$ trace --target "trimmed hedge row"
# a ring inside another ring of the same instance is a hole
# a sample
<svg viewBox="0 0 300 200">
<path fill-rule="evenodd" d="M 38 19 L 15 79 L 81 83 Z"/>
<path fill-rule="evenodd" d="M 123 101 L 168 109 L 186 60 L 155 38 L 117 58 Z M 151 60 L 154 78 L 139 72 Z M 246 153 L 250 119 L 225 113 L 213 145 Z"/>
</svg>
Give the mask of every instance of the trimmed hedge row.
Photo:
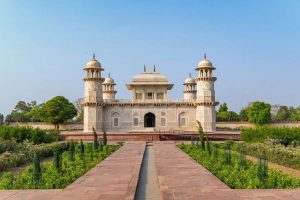
<svg viewBox="0 0 300 200">
<path fill-rule="evenodd" d="M 234 142 L 232 145 L 232 149 L 235 151 L 244 153 L 255 157 L 259 157 L 264 155 L 266 158 L 272 162 L 288 167 L 300 170 L 300 147 L 286 147 L 282 145 L 278 144 L 258 143 L 252 144 L 254 143 L 240 143 Z"/>
<path fill-rule="evenodd" d="M 7 140 L 13 139 L 17 141 L 16 142 L 20 143 L 26 141 L 26 140 L 33 144 L 49 143 L 63 139 L 59 136 L 59 131 L 55 130 L 42 130 L 38 128 L 34 128 L 27 126 L 26 127 L 16 126 L 13 127 L 5 125 L 6 126 L 0 126 L 0 138 Z"/>
<path fill-rule="evenodd" d="M 38 154 L 42 158 L 46 158 L 53 155 L 53 152 L 59 150 L 63 151 L 67 149 L 67 144 L 64 142 L 58 142 L 54 143 L 48 144 L 33 145 L 28 143 L 24 143 L 21 151 L 15 153 L 7 152 L 1 154 L 0 157 L 0 171 L 4 171 L 8 169 L 8 168 L 17 167 L 28 162 L 31 162 L 34 154 Z"/>
<path fill-rule="evenodd" d="M 247 128 L 242 130 L 241 135 L 241 139 L 246 142 L 253 143 L 259 142 L 263 142 L 268 139 L 274 139 L 278 140 L 281 144 L 286 145 L 284 146 L 290 145 L 295 141 L 300 141 L 300 128 L 292 128 L 280 127 L 276 127 L 260 126 L 262 127 L 252 128 Z"/>
</svg>

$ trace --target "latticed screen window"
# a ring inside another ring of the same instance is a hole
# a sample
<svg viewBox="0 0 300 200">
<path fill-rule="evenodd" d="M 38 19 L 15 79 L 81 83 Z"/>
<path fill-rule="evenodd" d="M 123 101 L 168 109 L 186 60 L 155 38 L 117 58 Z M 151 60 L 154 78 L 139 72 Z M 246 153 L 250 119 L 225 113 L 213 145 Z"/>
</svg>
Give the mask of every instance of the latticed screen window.
<svg viewBox="0 0 300 200">
<path fill-rule="evenodd" d="M 153 93 L 147 93 L 147 99 L 153 99 Z"/>
<path fill-rule="evenodd" d="M 134 118 L 134 126 L 138 126 L 138 118 Z"/>
<path fill-rule="evenodd" d="M 164 94 L 162 93 L 157 93 L 157 99 L 164 99 Z"/>
<path fill-rule="evenodd" d="M 186 126 L 186 119 L 182 117 L 181 119 L 180 117 L 180 126 L 182 127 Z"/>
<path fill-rule="evenodd" d="M 119 125 L 119 119 L 117 118 L 113 118 L 113 125 L 114 127 L 118 127 Z"/>
<path fill-rule="evenodd" d="M 166 119 L 165 118 L 161 118 L 161 125 L 162 127 L 166 126 Z"/>
<path fill-rule="evenodd" d="M 140 99 L 138 100 L 142 99 L 142 93 L 136 93 L 136 99 Z"/>
</svg>

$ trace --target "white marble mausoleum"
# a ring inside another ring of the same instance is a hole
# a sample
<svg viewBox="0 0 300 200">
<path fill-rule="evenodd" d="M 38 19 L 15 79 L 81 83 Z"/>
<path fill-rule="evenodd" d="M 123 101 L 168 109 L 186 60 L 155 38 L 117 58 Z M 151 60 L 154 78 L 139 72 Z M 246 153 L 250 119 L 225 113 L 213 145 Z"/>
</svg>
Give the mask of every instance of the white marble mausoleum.
<svg viewBox="0 0 300 200">
<path fill-rule="evenodd" d="M 218 79 L 213 76 L 214 65 L 204 55 L 204 59 L 200 61 L 195 69 L 198 75 L 194 78 L 190 75 L 184 82 L 183 87 L 183 100 L 174 100 L 168 99 L 167 93 L 173 86 L 165 76 L 156 71 L 155 66 L 151 72 L 147 71 L 144 65 L 144 72 L 134 76 L 131 82 L 125 85 L 132 94 L 132 99 L 128 100 L 118 100 L 116 97 L 115 82 L 111 77 L 103 78 L 100 73 L 104 70 L 101 64 L 94 56 L 85 66 L 86 76 L 84 79 L 85 87 L 83 106 L 84 106 L 84 132 L 91 132 L 94 128 L 99 131 L 105 130 L 112 132 L 126 131 L 133 132 L 165 130 L 197 130 L 197 125 L 196 120 L 200 121 L 205 132 L 214 132 L 216 128 L 215 106 L 219 104 L 215 100 L 214 82 Z"/>
</svg>

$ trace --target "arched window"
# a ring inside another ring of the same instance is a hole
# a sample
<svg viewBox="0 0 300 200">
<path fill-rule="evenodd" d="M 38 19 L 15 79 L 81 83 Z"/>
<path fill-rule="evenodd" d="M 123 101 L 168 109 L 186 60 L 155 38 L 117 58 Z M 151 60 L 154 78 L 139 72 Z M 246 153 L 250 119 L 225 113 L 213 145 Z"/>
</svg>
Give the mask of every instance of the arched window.
<svg viewBox="0 0 300 200">
<path fill-rule="evenodd" d="M 186 127 L 187 125 L 187 114 L 185 112 L 181 112 L 178 117 L 178 121 L 179 127 Z"/>
<path fill-rule="evenodd" d="M 112 126 L 115 127 L 119 127 L 120 114 L 118 112 L 114 112 L 113 114 L 112 112 Z"/>
</svg>

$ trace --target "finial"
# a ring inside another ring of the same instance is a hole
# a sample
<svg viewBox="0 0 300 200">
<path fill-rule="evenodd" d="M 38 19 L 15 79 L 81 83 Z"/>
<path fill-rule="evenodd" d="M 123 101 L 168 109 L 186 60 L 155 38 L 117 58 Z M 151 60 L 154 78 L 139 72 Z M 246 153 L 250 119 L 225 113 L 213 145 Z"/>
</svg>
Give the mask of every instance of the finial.
<svg viewBox="0 0 300 200">
<path fill-rule="evenodd" d="M 156 65 L 154 65 L 154 72 L 156 72 Z"/>
<path fill-rule="evenodd" d="M 206 59 L 206 53 L 204 53 L 204 59 Z"/>
<path fill-rule="evenodd" d="M 146 65 L 144 65 L 144 72 L 146 72 Z"/>
<path fill-rule="evenodd" d="M 189 73 L 189 77 L 192 78 L 191 73 Z"/>
<path fill-rule="evenodd" d="M 110 73 L 108 75 L 109 78 L 111 78 Z"/>
<path fill-rule="evenodd" d="M 93 53 L 93 60 L 95 60 L 95 53 Z"/>
</svg>

